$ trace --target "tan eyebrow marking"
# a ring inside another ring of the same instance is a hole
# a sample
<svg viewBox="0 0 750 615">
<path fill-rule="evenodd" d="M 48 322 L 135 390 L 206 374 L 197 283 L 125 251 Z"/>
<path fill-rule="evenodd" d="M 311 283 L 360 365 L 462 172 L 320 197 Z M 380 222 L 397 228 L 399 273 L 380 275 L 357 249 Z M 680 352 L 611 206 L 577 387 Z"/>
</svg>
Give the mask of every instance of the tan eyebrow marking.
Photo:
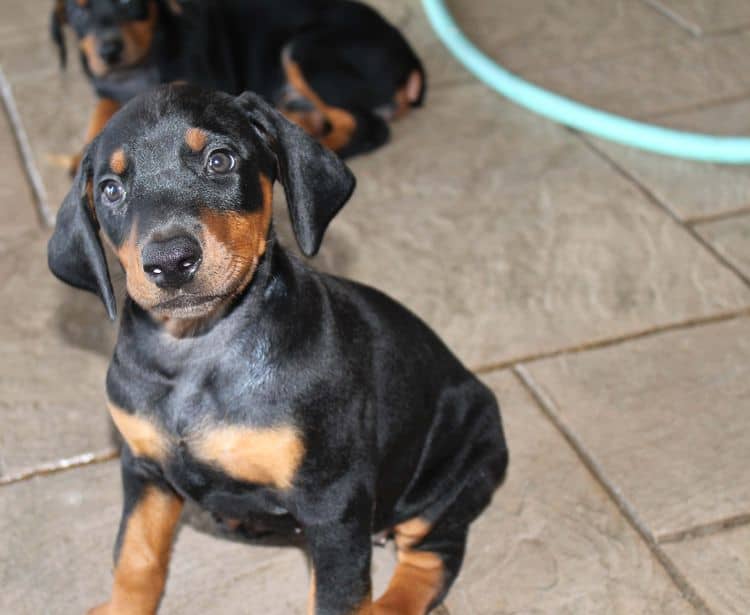
<svg viewBox="0 0 750 615">
<path fill-rule="evenodd" d="M 185 134 L 185 141 L 193 152 L 200 152 L 205 146 L 207 142 L 208 136 L 207 132 L 202 129 L 194 127 L 190 127 Z"/>
<path fill-rule="evenodd" d="M 114 173 L 120 175 L 126 170 L 127 166 L 127 158 L 123 148 L 119 148 L 113 152 L 109 160 L 110 167 Z"/>
</svg>

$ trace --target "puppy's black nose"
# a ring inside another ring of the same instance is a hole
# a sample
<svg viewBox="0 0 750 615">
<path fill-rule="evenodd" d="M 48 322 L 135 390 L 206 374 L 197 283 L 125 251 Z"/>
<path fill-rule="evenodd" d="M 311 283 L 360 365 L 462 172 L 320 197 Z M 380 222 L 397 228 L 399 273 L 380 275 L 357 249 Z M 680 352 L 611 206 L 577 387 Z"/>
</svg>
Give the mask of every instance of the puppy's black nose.
<svg viewBox="0 0 750 615">
<path fill-rule="evenodd" d="M 201 247 L 196 240 L 188 236 L 180 236 L 160 241 L 152 241 L 145 246 L 142 251 L 142 258 L 143 268 L 148 277 L 160 288 L 177 288 L 186 284 L 193 278 L 201 263 L 202 253 Z"/>
<path fill-rule="evenodd" d="M 106 38 L 101 40 L 99 46 L 99 54 L 106 64 L 115 64 L 120 58 L 123 48 L 123 41 L 119 38 Z"/>
</svg>

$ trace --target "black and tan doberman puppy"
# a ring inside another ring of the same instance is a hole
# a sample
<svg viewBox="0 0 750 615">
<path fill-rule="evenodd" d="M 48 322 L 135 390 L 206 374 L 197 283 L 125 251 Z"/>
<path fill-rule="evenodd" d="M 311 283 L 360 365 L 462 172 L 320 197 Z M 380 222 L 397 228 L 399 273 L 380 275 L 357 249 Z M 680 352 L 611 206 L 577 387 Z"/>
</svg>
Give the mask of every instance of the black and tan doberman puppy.
<svg viewBox="0 0 750 615">
<path fill-rule="evenodd" d="M 268 527 L 299 526 L 304 534 L 313 566 L 310 613 L 321 615 L 360 613 L 420 615 L 442 600 L 461 567 L 469 524 L 487 505 L 507 466 L 507 453 L 495 397 L 455 357 L 419 318 L 373 288 L 316 272 L 286 252 L 276 240 L 271 222 L 273 181 L 279 180 L 284 187 L 295 236 L 304 254 L 315 255 L 327 225 L 353 192 L 354 178 L 342 161 L 253 94 L 231 95 L 171 85 L 129 102 L 86 150 L 74 186 L 62 206 L 49 247 L 49 267 L 63 281 L 99 294 L 112 318 L 116 309 L 99 235 L 116 253 L 126 273 L 127 293 L 117 342 L 107 379 L 109 412 L 123 438 L 124 510 L 116 548 L 112 599 L 94 613 L 154 613 L 165 583 L 170 546 L 185 498 L 226 519 L 255 520 Z M 386 594 L 373 603 L 370 577 L 371 535 L 384 530 L 394 533 L 400 559 Z"/>
<path fill-rule="evenodd" d="M 400 33 L 369 6 L 348 0 L 58 0 L 52 15 L 52 32 L 64 62 L 65 50 L 62 26 L 67 22 L 78 35 L 82 64 L 100 100 L 91 119 L 87 139 L 92 139 L 122 103 L 158 84 L 181 81 L 238 94 L 246 90 L 255 91 L 331 149 L 344 157 L 368 151 L 384 143 L 390 134 L 387 122 L 422 104 L 426 79 L 420 60 Z"/>
</svg>

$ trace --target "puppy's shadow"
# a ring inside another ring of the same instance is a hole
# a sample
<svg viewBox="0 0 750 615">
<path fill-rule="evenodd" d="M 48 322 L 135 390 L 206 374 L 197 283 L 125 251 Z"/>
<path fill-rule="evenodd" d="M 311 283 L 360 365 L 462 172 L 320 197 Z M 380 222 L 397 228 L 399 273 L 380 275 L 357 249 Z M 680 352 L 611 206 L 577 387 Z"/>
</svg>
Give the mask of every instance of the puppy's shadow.
<svg viewBox="0 0 750 615">
<path fill-rule="evenodd" d="M 73 347 L 85 350 L 107 358 L 112 355 L 116 339 L 118 324 L 110 321 L 102 303 L 96 295 L 60 284 L 59 303 L 54 314 L 54 326 L 65 343 Z M 119 311 L 125 295 L 125 277 L 119 264 L 108 253 L 107 258 L 112 282 Z"/>
</svg>

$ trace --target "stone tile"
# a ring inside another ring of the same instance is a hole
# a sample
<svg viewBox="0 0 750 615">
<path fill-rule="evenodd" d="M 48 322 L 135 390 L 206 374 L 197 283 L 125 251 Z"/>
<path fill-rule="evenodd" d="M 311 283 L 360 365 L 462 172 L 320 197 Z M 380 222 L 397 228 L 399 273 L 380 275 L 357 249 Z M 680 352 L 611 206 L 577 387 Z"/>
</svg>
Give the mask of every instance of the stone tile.
<svg viewBox="0 0 750 615">
<path fill-rule="evenodd" d="M 35 615 L 39 613 L 82 613 L 88 608 L 107 599 L 111 584 L 111 556 L 121 509 L 119 462 L 108 462 L 0 488 L 0 564 L 0 611 L 17 615 Z M 207 532 L 211 524 L 193 510 L 186 514 L 175 544 L 167 587 L 160 613 L 187 615 L 221 614 L 234 615 L 251 611 L 279 615 L 304 614 L 308 588 L 307 562 L 304 555 L 298 548 L 252 545 L 220 538 Z M 376 549 L 373 564 L 375 594 L 383 590 L 392 571 L 394 559 L 389 549 Z"/>
<path fill-rule="evenodd" d="M 678 159 L 649 153 L 591 137 L 586 137 L 601 151 L 609 157 L 683 220 L 691 220 L 746 208 L 750 205 L 750 169 L 743 165 L 722 165 Z"/>
<path fill-rule="evenodd" d="M 740 99 L 676 113 L 653 116 L 648 120 L 660 125 L 681 130 L 724 136 L 745 136 L 750 135 L 750 97 L 745 97 Z"/>
<path fill-rule="evenodd" d="M 37 78 L 42 79 L 56 73 L 60 70 L 58 51 L 51 39 L 48 28 L 34 27 L 14 30 L 0 39 L 0 63 L 8 79 L 12 82 Z M 67 71 L 79 70 L 78 53 L 73 35 L 66 29 L 67 34 L 68 64 Z"/>
<path fill-rule="evenodd" d="M 676 21 L 683 24 L 692 31 L 699 34 L 708 34 L 726 30 L 733 30 L 750 25 L 750 5 L 742 0 L 645 0 L 674 17 Z"/>
<path fill-rule="evenodd" d="M 532 363 L 527 367 L 533 378 L 553 401 L 560 417 L 601 467 L 606 477 L 625 498 L 657 539 L 750 512 L 750 486 L 745 469 L 750 461 L 750 416 L 746 410 L 750 391 L 750 367 L 746 359 L 750 350 L 750 319 L 742 319 L 662 334 L 598 350 Z"/>
<path fill-rule="evenodd" d="M 716 534 L 673 544 L 664 545 L 664 549 L 673 561 L 686 576 L 688 580 L 714 613 L 744 615 L 747 611 L 750 599 L 750 526 L 744 526 Z"/>
<path fill-rule="evenodd" d="M 351 161 L 360 182 L 353 199 L 331 226 L 314 266 L 374 285 L 403 302 L 429 322 L 468 365 L 476 367 L 734 309 L 748 304 L 748 290 L 731 274 L 723 269 L 681 228 L 566 131 L 503 102 L 479 86 L 457 86 L 437 93 L 428 114 L 415 116 L 395 135 L 393 143 L 374 156 Z M 286 245 L 290 245 L 286 214 L 278 207 L 276 218 Z M 468 102 L 472 100 L 472 122 L 454 121 Z"/>
<path fill-rule="evenodd" d="M 103 308 L 94 296 L 68 287 L 55 279 L 47 269 L 46 238 L 33 232 L 0 241 L 0 299 L 4 307 L 0 333 L 0 410 L 3 427 L 0 431 L 0 478 L 30 470 L 42 464 L 81 454 L 113 449 L 109 423 L 105 409 L 104 379 L 116 328 L 107 321 Z"/>
<path fill-rule="evenodd" d="M 530 70 L 527 75 L 534 82 L 561 95 L 569 97 L 600 109 L 637 118 L 659 113 L 674 112 L 700 104 L 719 102 L 729 97 L 745 95 L 750 91 L 750 72 L 741 69 L 748 64 L 747 51 L 750 32 L 741 33 L 706 39 L 695 39 L 635 50 L 610 57 L 597 58 L 547 70 Z"/>
<path fill-rule="evenodd" d="M 12 236 L 39 227 L 39 221 L 32 193 L 30 189 L 7 116 L 4 110 L 0 104 L 0 153 L 3 163 L 0 167 L 0 241 L 7 236 Z"/>
<path fill-rule="evenodd" d="M 706 239 L 724 256 L 744 273 L 750 277 L 750 215 L 744 215 L 708 223 L 697 225 L 695 230 Z"/>
<path fill-rule="evenodd" d="M 18 32 L 32 29 L 48 29 L 51 4 L 45 0 L 4 0 L 3 7 L 2 20 L 0 20 L 0 34 L 7 36 L 12 35 Z"/>
<path fill-rule="evenodd" d="M 494 2 L 464 1 L 449 2 L 449 7 L 458 25 L 477 47 L 511 71 L 521 72 L 551 68 L 586 60 L 611 56 L 682 40 L 688 40 L 690 34 L 641 1 L 607 0 L 593 3 L 586 0 L 548 0 L 530 3 L 523 0 L 495 0 Z"/>
<path fill-rule="evenodd" d="M 77 152 L 83 147 L 86 125 L 95 103 L 94 94 L 77 66 L 71 66 L 66 73 L 51 73 L 43 77 L 11 83 L 24 130 L 28 136 L 36 164 L 42 177 L 51 211 L 56 211 L 70 188 L 71 180 L 61 159 Z"/>
<path fill-rule="evenodd" d="M 515 613 L 595 614 L 684 614 L 693 612 L 639 537 L 580 462 L 576 455 L 510 373 L 497 372 L 486 378 L 500 400 L 511 459 L 506 482 L 496 494 L 492 504 L 472 527 L 464 568 L 447 602 L 450 612 L 459 615 L 501 615 Z"/>
</svg>

